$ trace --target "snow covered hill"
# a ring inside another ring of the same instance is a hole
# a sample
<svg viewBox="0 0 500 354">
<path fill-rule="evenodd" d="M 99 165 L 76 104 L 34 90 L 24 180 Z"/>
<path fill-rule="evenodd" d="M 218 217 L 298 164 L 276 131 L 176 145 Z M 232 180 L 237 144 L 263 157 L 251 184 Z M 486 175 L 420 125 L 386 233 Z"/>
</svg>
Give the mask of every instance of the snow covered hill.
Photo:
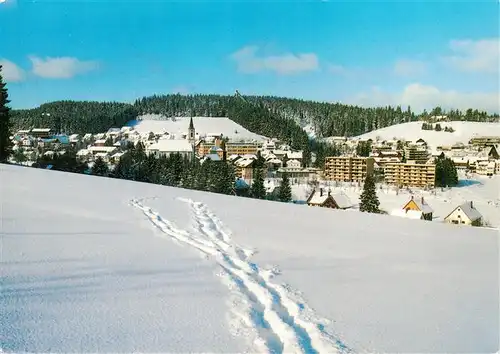
<svg viewBox="0 0 500 354">
<path fill-rule="evenodd" d="M 140 183 L 21 167 L 0 165 L 2 209 L 2 280 L 0 330 L 0 346 L 3 351 L 60 352 L 275 352 L 279 353 L 392 352 L 496 352 L 499 344 L 498 253 L 498 235 L 496 231 L 409 220 L 386 216 L 331 210 L 227 196 Z"/>
<path fill-rule="evenodd" d="M 414 122 L 399 124 L 376 130 L 359 136 L 359 138 L 366 139 L 375 139 L 378 137 L 383 140 L 393 139 L 394 138 L 415 141 L 422 137 L 429 145 L 434 147 L 444 145 L 451 145 L 459 142 L 467 144 L 470 139 L 475 136 L 500 136 L 500 123 L 454 121 L 452 122 L 444 122 L 440 123 L 443 130 L 446 127 L 452 127 L 455 131 L 451 133 L 443 131 L 438 132 L 434 131 L 421 129 L 422 122 Z"/>
<path fill-rule="evenodd" d="M 193 122 L 197 133 L 201 135 L 212 134 L 222 134 L 234 141 L 243 140 L 255 140 L 259 141 L 267 139 L 260 135 L 253 133 L 226 117 L 193 117 Z M 160 133 L 166 131 L 170 133 L 177 134 L 187 133 L 190 117 L 181 117 L 169 118 L 162 115 L 147 114 L 138 117 L 138 120 L 130 122 L 129 125 L 134 126 L 137 131 L 142 132 L 149 132 Z"/>
</svg>

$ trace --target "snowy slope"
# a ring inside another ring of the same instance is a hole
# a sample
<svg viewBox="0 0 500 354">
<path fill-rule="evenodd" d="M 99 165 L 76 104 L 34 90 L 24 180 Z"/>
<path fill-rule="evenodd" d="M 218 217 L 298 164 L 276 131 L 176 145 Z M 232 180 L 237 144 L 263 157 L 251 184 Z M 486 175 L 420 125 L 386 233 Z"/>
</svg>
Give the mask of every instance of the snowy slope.
<svg viewBox="0 0 500 354">
<path fill-rule="evenodd" d="M 264 137 L 253 133 L 244 128 L 230 119 L 225 117 L 192 117 L 196 132 L 201 135 L 210 134 L 222 134 L 228 137 L 232 140 L 264 140 Z M 183 133 L 187 133 L 189 124 L 189 117 L 176 117 L 173 119 L 161 115 L 147 114 L 149 115 L 138 116 L 139 120 L 130 122 L 129 125 L 135 126 L 135 129 L 140 132 L 149 132 L 160 133 L 165 131 L 178 135 Z"/>
<path fill-rule="evenodd" d="M 467 144 L 470 139 L 475 136 L 500 136 L 500 123 L 472 122 L 452 121 L 454 122 L 444 122 L 440 123 L 441 127 L 452 127 L 455 131 L 451 133 L 443 131 L 439 132 L 421 129 L 422 122 L 414 122 L 399 124 L 376 130 L 359 136 L 359 138 L 366 139 L 370 138 L 375 139 L 378 137 L 383 140 L 393 139 L 394 138 L 415 141 L 422 137 L 429 145 L 434 147 L 444 145 L 451 145 L 459 142 Z"/>
<path fill-rule="evenodd" d="M 414 221 L 379 215 L 370 215 L 254 200 L 110 179 L 1 165 L 2 225 L 2 289 L 1 346 L 5 351 L 150 352 L 313 352 L 360 351 L 397 352 L 493 352 L 498 350 L 498 236 L 496 231 Z"/>
</svg>

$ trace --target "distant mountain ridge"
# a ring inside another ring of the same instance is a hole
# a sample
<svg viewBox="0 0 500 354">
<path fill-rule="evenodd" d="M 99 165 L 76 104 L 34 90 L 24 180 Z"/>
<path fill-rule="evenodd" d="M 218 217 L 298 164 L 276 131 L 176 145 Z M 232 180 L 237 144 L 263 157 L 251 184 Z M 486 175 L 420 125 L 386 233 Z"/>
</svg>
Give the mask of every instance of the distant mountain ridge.
<svg viewBox="0 0 500 354">
<path fill-rule="evenodd" d="M 298 99 L 269 96 L 243 96 L 238 93 L 234 95 L 220 95 L 212 94 L 182 95 L 178 94 L 162 95 L 155 95 L 138 99 L 133 104 L 113 102 L 67 101 L 57 101 L 45 104 L 33 109 L 12 111 L 12 120 L 15 128 L 24 128 L 36 126 L 53 126 L 62 130 L 77 133 L 89 132 L 94 133 L 104 131 L 113 126 L 121 126 L 143 114 L 161 114 L 168 117 L 179 116 L 227 117 L 256 134 L 281 138 L 299 146 L 305 143 L 309 137 L 356 136 L 378 129 L 402 123 L 428 119 L 432 116 L 446 115 L 451 120 L 466 121 L 499 122 L 498 114 L 490 115 L 485 112 L 471 109 L 464 112 L 453 110 L 447 112 L 438 107 L 418 115 L 411 111 L 410 106 L 404 111 L 400 106 L 368 108 L 337 103 L 316 102 Z"/>
</svg>

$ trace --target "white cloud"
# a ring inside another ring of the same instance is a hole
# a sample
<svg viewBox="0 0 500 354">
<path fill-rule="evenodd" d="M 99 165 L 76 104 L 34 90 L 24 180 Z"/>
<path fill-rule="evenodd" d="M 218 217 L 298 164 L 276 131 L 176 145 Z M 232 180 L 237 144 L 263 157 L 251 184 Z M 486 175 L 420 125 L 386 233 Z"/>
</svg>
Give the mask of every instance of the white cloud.
<svg viewBox="0 0 500 354">
<path fill-rule="evenodd" d="M 2 77 L 8 82 L 16 82 L 21 81 L 25 78 L 25 74 L 24 70 L 14 63 L 6 59 L 1 59 L 0 57 L 0 65 L 2 65 Z"/>
<path fill-rule="evenodd" d="M 406 106 L 410 105 L 414 111 L 419 112 L 425 109 L 429 110 L 437 106 L 448 109 L 458 109 L 463 110 L 471 108 L 493 112 L 500 112 L 499 92 L 491 92 L 487 93 L 479 92 L 461 92 L 453 90 L 441 90 L 434 86 L 425 85 L 418 83 L 414 83 L 406 86 L 401 92 L 395 93 L 384 91 L 377 87 L 375 87 L 369 92 L 362 93 L 348 100 L 348 103 L 366 106 L 374 106 L 397 105 Z"/>
<path fill-rule="evenodd" d="M 350 71 L 345 67 L 341 65 L 333 64 L 332 64 L 328 66 L 328 71 L 333 74 L 338 75 L 346 75 L 350 73 Z"/>
<path fill-rule="evenodd" d="M 97 69 L 99 63 L 95 61 L 80 61 L 79 59 L 72 57 L 58 57 L 54 58 L 48 57 L 44 59 L 34 56 L 29 56 L 33 66 L 32 70 L 35 75 L 45 78 L 60 79 L 66 79 Z"/>
<path fill-rule="evenodd" d="M 452 40 L 450 43 L 450 48 L 454 54 L 444 58 L 445 62 L 450 64 L 462 71 L 471 72 L 477 72 L 496 73 L 499 71 L 500 47 L 500 38 L 490 38 L 492 39 L 472 40 Z"/>
<path fill-rule="evenodd" d="M 287 53 L 280 55 L 273 55 L 261 57 L 257 56 L 258 46 L 247 46 L 232 54 L 230 58 L 237 62 L 238 71 L 245 73 L 255 73 L 268 70 L 284 75 L 317 70 L 319 66 L 319 62 L 315 53 L 307 53 L 297 54 Z"/>
<path fill-rule="evenodd" d="M 395 62 L 393 69 L 394 73 L 399 76 L 415 76 L 425 74 L 427 67 L 425 63 L 421 61 L 417 60 L 400 59 Z"/>
</svg>

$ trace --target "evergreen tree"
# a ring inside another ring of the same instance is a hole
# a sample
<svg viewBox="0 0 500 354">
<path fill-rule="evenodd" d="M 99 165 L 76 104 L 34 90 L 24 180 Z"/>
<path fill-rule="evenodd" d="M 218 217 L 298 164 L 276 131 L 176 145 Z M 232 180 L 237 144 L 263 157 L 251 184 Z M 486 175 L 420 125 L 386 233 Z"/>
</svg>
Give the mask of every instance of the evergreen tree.
<svg viewBox="0 0 500 354">
<path fill-rule="evenodd" d="M 12 152 L 12 143 L 10 139 L 11 132 L 10 112 L 8 96 L 6 85 L 3 81 L 2 70 L 2 65 L 0 65 L 0 163 L 5 163 L 8 159 Z"/>
<path fill-rule="evenodd" d="M 14 161 L 21 164 L 26 161 L 26 157 L 22 148 L 19 148 L 12 153 L 12 157 Z"/>
<path fill-rule="evenodd" d="M 451 159 L 444 156 L 442 153 L 436 160 L 435 186 L 440 187 L 456 186 L 458 183 L 458 174 L 454 163 Z"/>
<path fill-rule="evenodd" d="M 266 195 L 266 193 L 264 185 L 264 180 L 263 169 L 259 167 L 254 167 L 253 172 L 253 181 L 251 187 L 251 193 L 253 198 L 260 199 L 265 199 Z"/>
<path fill-rule="evenodd" d="M 370 155 L 371 149 L 371 145 L 370 141 L 365 141 L 367 142 L 359 142 L 357 146 L 356 147 L 356 153 L 358 156 L 367 157 Z"/>
<path fill-rule="evenodd" d="M 214 167 L 214 176 L 216 176 L 215 184 L 214 188 L 214 192 L 218 193 L 227 194 L 234 194 L 234 190 L 235 176 L 234 167 L 225 162 L 221 161 L 217 162 L 211 165 Z"/>
<path fill-rule="evenodd" d="M 69 148 L 61 155 L 56 155 L 53 162 L 53 170 L 76 173 L 82 173 L 89 167 L 84 163 L 78 161 L 76 157 L 76 150 L 73 148 Z"/>
<path fill-rule="evenodd" d="M 130 152 L 126 152 L 120 159 L 113 170 L 112 177 L 122 179 L 133 180 L 134 175 L 133 174 L 132 168 L 133 162 Z"/>
<path fill-rule="evenodd" d="M 183 160 L 183 166 L 181 175 L 181 179 L 180 186 L 184 188 L 192 189 L 196 188 L 196 177 L 198 173 L 200 165 L 198 159 L 192 159 L 186 156 Z"/>
<path fill-rule="evenodd" d="M 361 201 L 359 209 L 363 212 L 376 213 L 380 213 L 379 206 L 380 204 L 376 192 L 376 188 L 374 179 L 372 175 L 368 174 L 365 180 L 362 195 L 361 193 L 360 201 Z"/>
<path fill-rule="evenodd" d="M 279 189 L 278 195 L 278 199 L 283 202 L 289 202 L 292 200 L 292 196 L 290 182 L 287 172 L 283 173 L 281 183 Z"/>
<path fill-rule="evenodd" d="M 105 177 L 109 175 L 109 169 L 105 161 L 100 157 L 98 157 L 94 163 L 91 170 L 91 174 L 94 175 L 99 176 L 103 176 Z"/>
</svg>

